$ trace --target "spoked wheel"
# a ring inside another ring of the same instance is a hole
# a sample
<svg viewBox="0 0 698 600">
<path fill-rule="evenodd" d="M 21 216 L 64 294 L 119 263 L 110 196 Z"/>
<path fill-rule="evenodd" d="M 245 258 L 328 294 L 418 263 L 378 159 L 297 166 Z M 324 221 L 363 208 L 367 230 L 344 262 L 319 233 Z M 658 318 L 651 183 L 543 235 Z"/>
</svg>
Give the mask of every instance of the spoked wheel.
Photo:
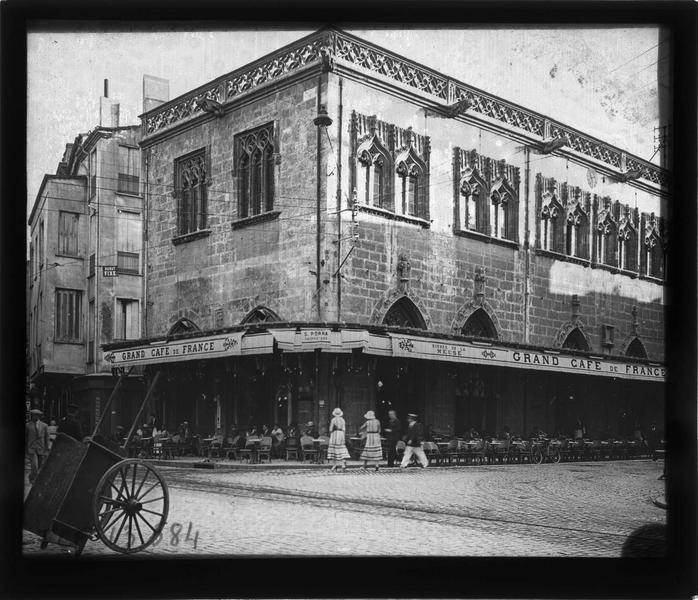
<svg viewBox="0 0 698 600">
<path fill-rule="evenodd" d="M 112 466 L 102 477 L 95 491 L 93 502 L 93 519 L 97 534 L 104 544 L 114 551 L 122 553 L 134 553 L 145 549 L 158 537 L 166 523 L 169 506 L 169 493 L 165 481 L 155 468 L 137 459 L 126 459 Z"/>
<path fill-rule="evenodd" d="M 539 446 L 535 446 L 532 448 L 531 455 L 531 461 L 535 464 L 541 464 L 543 460 L 543 454 L 541 449 Z"/>
<path fill-rule="evenodd" d="M 561 452 L 559 448 L 555 447 L 554 447 L 550 449 L 550 458 L 553 463 L 560 463 L 561 461 Z"/>
</svg>

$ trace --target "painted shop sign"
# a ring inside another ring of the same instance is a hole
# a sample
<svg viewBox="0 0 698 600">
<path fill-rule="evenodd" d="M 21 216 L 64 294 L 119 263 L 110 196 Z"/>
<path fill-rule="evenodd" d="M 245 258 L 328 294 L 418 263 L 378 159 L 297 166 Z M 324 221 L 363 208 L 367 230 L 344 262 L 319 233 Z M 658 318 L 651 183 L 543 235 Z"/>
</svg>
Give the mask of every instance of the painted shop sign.
<svg viewBox="0 0 698 600">
<path fill-rule="evenodd" d="M 241 343 L 244 332 L 237 332 L 225 335 L 195 338 L 160 344 L 153 344 L 120 350 L 108 351 L 103 359 L 114 366 L 163 363 L 241 355 Z"/>
<path fill-rule="evenodd" d="M 571 373 L 581 373 L 632 379 L 638 379 L 663 382 L 666 374 L 664 366 L 638 365 L 603 359 L 577 357 L 561 354 L 514 350 L 497 347 L 483 346 L 452 342 L 444 342 L 428 339 L 402 336 L 390 334 L 393 341 L 393 355 L 397 356 L 478 364 L 487 364 L 511 367 L 530 368 Z"/>
</svg>

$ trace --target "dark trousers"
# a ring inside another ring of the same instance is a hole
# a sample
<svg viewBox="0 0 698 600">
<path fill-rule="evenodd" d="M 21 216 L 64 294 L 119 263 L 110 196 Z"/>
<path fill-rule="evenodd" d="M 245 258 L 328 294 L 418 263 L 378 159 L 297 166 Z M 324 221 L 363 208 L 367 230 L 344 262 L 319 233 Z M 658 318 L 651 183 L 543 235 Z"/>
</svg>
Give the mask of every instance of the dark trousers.
<svg viewBox="0 0 698 600">
<path fill-rule="evenodd" d="M 394 467 L 397 456 L 396 447 L 397 441 L 388 439 L 387 444 L 387 467 Z"/>
</svg>

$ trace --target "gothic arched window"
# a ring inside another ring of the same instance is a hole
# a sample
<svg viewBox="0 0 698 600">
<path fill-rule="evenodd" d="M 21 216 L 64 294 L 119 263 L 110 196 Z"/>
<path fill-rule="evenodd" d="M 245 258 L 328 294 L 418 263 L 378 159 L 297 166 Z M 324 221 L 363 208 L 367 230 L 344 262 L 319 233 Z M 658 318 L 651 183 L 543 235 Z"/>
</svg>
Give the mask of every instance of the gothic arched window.
<svg viewBox="0 0 698 600">
<path fill-rule="evenodd" d="M 488 219 L 489 215 L 485 209 L 486 185 L 484 181 L 474 169 L 466 168 L 460 180 L 460 194 L 463 199 L 461 213 L 459 219 L 464 229 L 484 233 L 488 232 Z"/>
<path fill-rule="evenodd" d="M 195 323 L 190 320 L 186 318 L 180 318 L 170 329 L 167 335 L 172 335 L 186 333 L 197 332 L 201 330 Z"/>
<path fill-rule="evenodd" d="M 427 220 L 429 216 L 426 180 L 427 167 L 410 146 L 399 155 L 396 161 L 396 173 L 398 177 L 402 212 L 405 215 L 413 216 Z"/>
<path fill-rule="evenodd" d="M 555 194 L 548 192 L 543 197 L 543 204 L 540 215 L 541 225 L 541 245 L 543 249 L 554 252 L 562 253 L 564 249 L 564 229 L 565 227 L 563 214 L 564 214 L 563 208 Z"/>
<path fill-rule="evenodd" d="M 389 172 L 390 156 L 377 137 L 373 136 L 362 144 L 358 152 L 358 161 L 360 168 L 357 173 L 358 179 L 359 201 L 364 204 L 392 210 L 392 204 L 389 193 L 387 172 Z"/>
<path fill-rule="evenodd" d="M 178 218 L 178 235 L 184 235 L 206 228 L 207 216 L 207 197 L 206 193 L 207 179 L 207 165 L 205 148 L 175 160 L 176 192 L 178 200 L 177 214 Z"/>
<path fill-rule="evenodd" d="M 605 209 L 599 215 L 596 230 L 596 239 L 597 243 L 596 248 L 596 259 L 598 263 L 614 267 L 617 266 L 617 256 L 616 252 L 617 246 L 617 226 L 612 217 L 609 209 Z"/>
<path fill-rule="evenodd" d="M 636 337 L 632 341 L 628 346 L 625 354 L 629 357 L 639 358 L 643 359 L 647 359 L 648 357 L 646 350 L 640 339 Z"/>
<path fill-rule="evenodd" d="M 653 219 L 647 224 L 644 242 L 645 270 L 644 274 L 651 277 L 664 278 L 664 263 L 665 259 L 663 247 L 663 241 L 659 234 L 657 222 Z"/>
<path fill-rule="evenodd" d="M 479 308 L 468 317 L 460 333 L 466 337 L 497 340 L 498 338 L 496 329 L 491 319 L 487 313 L 483 308 Z"/>
<path fill-rule="evenodd" d="M 491 214 L 490 220 L 492 225 L 491 236 L 501 239 L 506 239 L 514 241 L 517 239 L 517 227 L 516 212 L 518 209 L 518 200 L 517 195 L 506 178 L 500 176 L 492 185 L 490 194 Z M 506 168 L 503 164 L 501 168 Z"/>
<path fill-rule="evenodd" d="M 589 257 L 588 243 L 589 227 L 589 222 L 586 214 L 578 203 L 567 213 L 566 236 L 566 254 L 573 257 L 588 259 Z"/>
<path fill-rule="evenodd" d="M 403 296 L 391 305 L 383 319 L 383 324 L 390 326 L 405 327 L 421 329 L 427 329 L 426 323 L 421 313 L 416 305 L 408 298 Z"/>
<path fill-rule="evenodd" d="M 562 345 L 563 349 L 586 351 L 590 350 L 588 343 L 584 335 L 578 327 L 576 327 L 568 333 Z"/>
<path fill-rule="evenodd" d="M 618 233 L 618 264 L 619 268 L 631 271 L 637 271 L 637 233 L 629 220 L 626 219 L 621 222 Z"/>
<path fill-rule="evenodd" d="M 238 212 L 239 218 L 243 218 L 256 215 L 273 210 L 274 198 L 274 189 L 275 149 L 273 124 L 268 124 L 253 130 L 236 135 L 235 141 L 236 166 L 238 182 Z"/>
<path fill-rule="evenodd" d="M 258 306 L 251 311 L 242 319 L 241 324 L 276 322 L 281 320 L 275 312 L 263 306 Z"/>
</svg>

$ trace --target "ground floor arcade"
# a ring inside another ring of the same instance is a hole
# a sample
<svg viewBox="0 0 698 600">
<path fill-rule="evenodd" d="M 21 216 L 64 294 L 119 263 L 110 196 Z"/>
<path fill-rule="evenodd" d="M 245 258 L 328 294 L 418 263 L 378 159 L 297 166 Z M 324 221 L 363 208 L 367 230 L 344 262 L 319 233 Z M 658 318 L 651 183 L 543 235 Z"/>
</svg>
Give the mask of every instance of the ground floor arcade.
<svg viewBox="0 0 698 600">
<path fill-rule="evenodd" d="M 646 430 L 654 422 L 663 429 L 664 397 L 664 367 L 638 361 L 622 361 L 576 353 L 563 354 L 550 350 L 488 345 L 384 327 L 365 328 L 285 326 L 274 324 L 274 328 L 238 328 L 222 332 L 202 333 L 107 346 L 107 358 L 117 367 L 144 365 L 146 382 L 160 373 L 142 415 L 154 415 L 157 427 L 173 430 L 185 420 L 196 435 L 209 436 L 217 431 L 246 430 L 252 425 L 302 425 L 312 421 L 320 434 L 327 433 L 331 412 L 337 405 L 343 409 L 349 435 L 357 433 L 366 410 L 374 410 L 382 421 L 392 408 L 403 420 L 408 412 L 416 412 L 429 431 L 444 437 L 461 436 L 469 426 L 488 436 L 495 436 L 506 427 L 515 435 L 525 436 L 535 426 L 551 434 L 571 435 L 580 420 L 589 437 L 631 438 L 637 430 Z"/>
</svg>

